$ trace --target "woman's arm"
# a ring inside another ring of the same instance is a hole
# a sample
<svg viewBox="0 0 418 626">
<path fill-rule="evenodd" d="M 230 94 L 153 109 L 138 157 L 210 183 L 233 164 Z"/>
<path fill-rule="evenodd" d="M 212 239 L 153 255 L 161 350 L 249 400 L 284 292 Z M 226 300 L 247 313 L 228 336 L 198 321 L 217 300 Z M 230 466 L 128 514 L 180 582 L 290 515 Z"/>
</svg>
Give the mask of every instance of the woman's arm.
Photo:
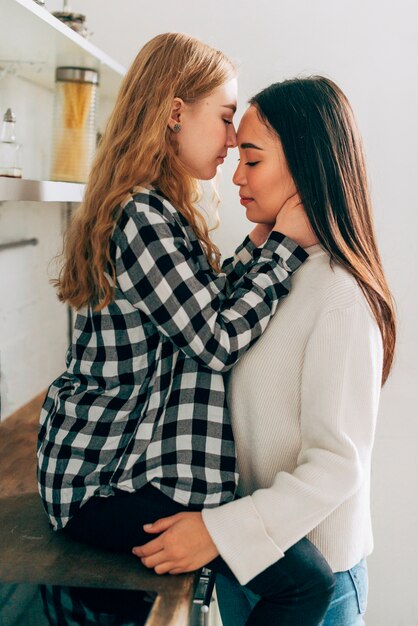
<svg viewBox="0 0 418 626">
<path fill-rule="evenodd" d="M 301 386 L 301 416 L 302 446 L 294 473 L 280 472 L 270 488 L 257 490 L 253 494 L 217 508 L 203 510 L 202 514 L 184 513 L 155 522 L 149 532 L 160 532 L 168 528 L 168 543 L 166 532 L 134 553 L 144 558 L 147 565 L 158 562 L 163 571 L 180 572 L 179 564 L 199 567 L 205 564 L 204 557 L 216 547 L 242 585 L 283 556 L 287 549 L 307 534 L 360 488 L 369 471 L 380 389 L 382 362 L 382 348 L 380 332 L 365 303 L 355 303 L 346 309 L 330 311 L 319 320 L 307 346 Z M 199 539 L 201 550 L 195 546 L 190 553 L 190 537 L 192 530 Z M 171 546 L 175 546 L 177 560 L 171 553 Z M 168 562 L 170 569 L 163 569 Z"/>
<path fill-rule="evenodd" d="M 233 290 L 235 285 L 239 279 L 243 276 L 254 261 L 254 253 L 258 246 L 254 245 L 249 235 L 248 235 L 235 251 L 234 255 L 224 260 L 222 264 L 222 271 L 226 274 L 230 290 Z"/>
<path fill-rule="evenodd" d="M 227 294 L 227 282 L 225 274 L 216 275 L 212 272 L 202 270 L 187 242 L 183 231 L 175 221 L 169 222 L 158 208 L 161 201 L 154 197 L 152 201 L 156 206 L 152 208 L 148 194 L 136 196 L 136 202 L 125 208 L 125 212 L 114 238 L 116 246 L 116 266 L 117 284 L 131 304 L 145 313 L 160 331 L 185 353 L 213 370 L 224 371 L 233 365 L 241 355 L 261 334 L 277 308 L 278 300 L 289 292 L 290 286 L 290 276 L 307 258 L 306 252 L 280 233 L 272 233 L 263 247 L 258 249 L 256 257 L 246 272 L 237 282 L 232 293 Z"/>
<path fill-rule="evenodd" d="M 301 408 L 300 421 L 302 444 L 294 472 L 278 472 L 271 487 L 255 491 L 252 495 L 215 509 L 205 509 L 202 514 L 205 524 L 220 553 L 239 580 L 243 584 L 281 557 L 286 550 L 311 531 L 339 506 L 359 490 L 368 475 L 380 392 L 382 364 L 382 345 L 379 329 L 366 304 L 361 300 L 346 308 L 329 311 L 318 321 L 306 348 L 301 385 Z"/>
<path fill-rule="evenodd" d="M 307 218 L 306 213 L 301 202 L 299 195 L 296 193 L 288 199 L 278 213 L 275 224 L 266 224 L 260 223 L 256 225 L 240 246 L 236 250 L 234 256 L 225 260 L 222 266 L 223 272 L 227 274 L 228 282 L 233 286 L 239 278 L 243 275 L 254 260 L 255 251 L 265 243 L 272 231 L 285 233 L 288 238 L 292 239 L 302 246 L 307 247 L 319 242 Z"/>
</svg>

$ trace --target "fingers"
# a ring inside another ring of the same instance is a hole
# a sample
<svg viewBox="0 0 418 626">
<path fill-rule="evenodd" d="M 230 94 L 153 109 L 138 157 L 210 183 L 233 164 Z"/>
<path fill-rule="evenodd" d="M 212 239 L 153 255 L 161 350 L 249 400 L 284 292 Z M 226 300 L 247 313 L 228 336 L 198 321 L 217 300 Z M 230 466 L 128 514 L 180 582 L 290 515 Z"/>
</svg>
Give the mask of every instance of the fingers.
<svg viewBox="0 0 418 626">
<path fill-rule="evenodd" d="M 143 526 L 143 530 L 148 533 L 151 534 L 157 534 L 161 532 L 152 524 L 151 523 L 149 524 L 144 524 Z"/>
<path fill-rule="evenodd" d="M 177 564 L 168 561 L 160 564 L 153 568 L 156 573 L 160 575 L 165 574 L 176 575 L 192 571 L 195 571 L 190 567 L 184 566 L 182 567 Z"/>
<path fill-rule="evenodd" d="M 159 552 L 163 549 L 163 540 L 159 537 L 141 546 L 136 546 L 132 549 L 132 553 L 141 558 L 143 557 L 147 557 Z"/>
<path fill-rule="evenodd" d="M 151 524 L 146 524 L 143 526 L 144 530 L 148 533 L 162 533 L 173 525 L 178 519 L 178 515 L 173 515 L 173 516 L 162 518 L 158 520 Z"/>
<path fill-rule="evenodd" d="M 160 575 L 170 573 L 176 568 L 175 564 L 168 562 L 164 562 L 154 568 L 155 573 L 159 574 Z"/>
<path fill-rule="evenodd" d="M 146 567 L 150 569 L 154 569 L 155 573 L 160 575 L 164 574 L 171 573 L 171 571 L 178 570 L 178 574 L 182 572 L 181 568 L 179 568 L 178 564 L 165 560 L 163 552 L 154 558 L 149 558 L 141 559 L 142 564 Z M 158 559 L 162 559 L 159 562 Z"/>
<path fill-rule="evenodd" d="M 150 556 L 141 558 L 141 561 L 144 566 L 148 568 L 154 568 L 159 565 L 167 561 L 167 557 L 164 555 L 164 551 L 162 549 L 161 551 Z"/>
<path fill-rule="evenodd" d="M 154 569 L 155 573 L 160 575 L 168 573 L 171 574 L 180 574 L 189 571 L 186 567 L 182 567 L 177 563 L 168 560 L 163 550 L 158 553 L 150 557 L 141 558 L 141 561 L 144 566 L 150 569 Z"/>
<path fill-rule="evenodd" d="M 179 564 L 167 560 L 167 556 L 162 549 L 158 551 L 154 551 L 149 555 L 140 556 L 143 554 L 150 551 L 144 548 L 148 548 L 149 544 L 144 545 L 146 546 L 136 547 L 132 549 L 133 554 L 139 557 L 143 565 L 149 569 L 153 569 L 158 574 L 164 574 L 169 573 L 175 569 L 180 574 L 183 570 L 179 566 Z M 156 539 L 150 543 L 155 543 Z"/>
</svg>

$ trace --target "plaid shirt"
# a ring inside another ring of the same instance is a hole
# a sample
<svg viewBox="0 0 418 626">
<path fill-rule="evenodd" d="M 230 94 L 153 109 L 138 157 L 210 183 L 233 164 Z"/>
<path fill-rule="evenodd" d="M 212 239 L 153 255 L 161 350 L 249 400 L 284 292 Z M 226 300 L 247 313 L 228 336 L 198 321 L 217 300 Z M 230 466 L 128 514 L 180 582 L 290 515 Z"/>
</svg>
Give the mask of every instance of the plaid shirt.
<svg viewBox="0 0 418 626">
<path fill-rule="evenodd" d="M 61 528 L 92 495 L 110 496 L 115 488 L 133 493 L 149 482 L 183 505 L 216 506 L 233 499 L 237 480 L 235 451 L 230 421 L 226 405 L 223 375 L 262 333 L 276 308 L 279 298 L 289 293 L 289 275 L 301 265 L 308 255 L 293 242 L 278 233 L 273 233 L 262 248 L 255 248 L 248 237 L 219 275 L 212 270 L 192 229 L 183 216 L 154 189 L 141 188 L 124 203 L 122 213 L 111 239 L 111 253 L 116 272 L 114 301 L 97 313 L 88 305 L 77 312 L 72 344 L 67 355 L 67 369 L 49 388 L 42 411 L 38 447 L 38 477 L 41 496 L 53 527 Z"/>
</svg>

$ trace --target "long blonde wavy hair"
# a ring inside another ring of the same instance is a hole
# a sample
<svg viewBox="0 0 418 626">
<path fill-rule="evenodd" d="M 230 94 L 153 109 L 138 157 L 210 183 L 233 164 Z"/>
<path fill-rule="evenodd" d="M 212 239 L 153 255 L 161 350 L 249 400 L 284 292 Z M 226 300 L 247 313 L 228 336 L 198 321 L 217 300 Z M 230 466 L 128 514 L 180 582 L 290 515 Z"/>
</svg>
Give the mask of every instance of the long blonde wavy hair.
<svg viewBox="0 0 418 626">
<path fill-rule="evenodd" d="M 219 272 L 220 252 L 210 238 L 207 222 L 197 208 L 197 181 L 186 171 L 178 157 L 176 136 L 168 127 L 174 98 L 178 97 L 188 104 L 196 102 L 236 75 L 235 68 L 223 53 L 187 35 L 175 33 L 157 35 L 141 49 L 123 80 L 117 99 L 96 155 L 82 203 L 75 213 L 64 240 L 63 263 L 59 276 L 53 283 L 57 288 L 59 298 L 77 309 L 91 303 L 97 311 L 108 305 L 114 296 L 114 289 L 104 274 L 111 270 L 114 283 L 115 271 L 110 255 L 110 239 L 121 212 L 121 203 L 135 186 L 151 184 L 158 188 L 187 220 L 200 241 L 211 266 Z"/>
</svg>

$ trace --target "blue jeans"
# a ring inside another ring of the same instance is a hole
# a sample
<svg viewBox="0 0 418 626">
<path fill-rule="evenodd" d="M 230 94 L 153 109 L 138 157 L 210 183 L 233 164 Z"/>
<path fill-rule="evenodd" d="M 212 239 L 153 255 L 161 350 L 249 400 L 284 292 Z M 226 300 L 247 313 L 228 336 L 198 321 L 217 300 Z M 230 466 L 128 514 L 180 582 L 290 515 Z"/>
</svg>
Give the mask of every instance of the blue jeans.
<svg viewBox="0 0 418 626">
<path fill-rule="evenodd" d="M 364 626 L 364 614 L 366 610 L 368 589 L 368 579 L 366 562 L 364 559 L 355 566 L 349 570 L 335 574 L 336 583 L 330 605 L 320 626 Z M 216 580 L 217 595 L 223 626 L 244 626 L 253 607 L 257 602 L 259 597 L 232 580 L 218 574 Z"/>
</svg>

